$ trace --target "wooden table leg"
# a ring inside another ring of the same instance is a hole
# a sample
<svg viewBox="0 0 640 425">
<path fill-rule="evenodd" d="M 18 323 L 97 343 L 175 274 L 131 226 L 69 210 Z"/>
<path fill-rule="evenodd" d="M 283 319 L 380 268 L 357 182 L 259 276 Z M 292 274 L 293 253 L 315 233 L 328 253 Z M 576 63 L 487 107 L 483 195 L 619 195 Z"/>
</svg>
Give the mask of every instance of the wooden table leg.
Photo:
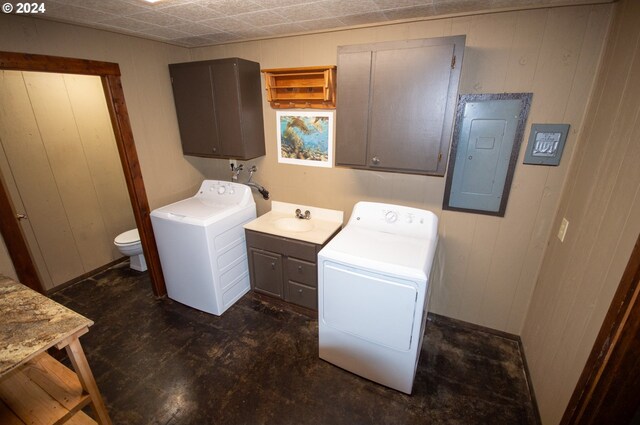
<svg viewBox="0 0 640 425">
<path fill-rule="evenodd" d="M 70 360 L 81 384 L 84 390 L 90 395 L 95 413 L 96 413 L 99 425 L 112 425 L 111 421 L 96 383 L 78 338 L 74 337 L 69 340 L 69 344 L 65 347 Z"/>
</svg>

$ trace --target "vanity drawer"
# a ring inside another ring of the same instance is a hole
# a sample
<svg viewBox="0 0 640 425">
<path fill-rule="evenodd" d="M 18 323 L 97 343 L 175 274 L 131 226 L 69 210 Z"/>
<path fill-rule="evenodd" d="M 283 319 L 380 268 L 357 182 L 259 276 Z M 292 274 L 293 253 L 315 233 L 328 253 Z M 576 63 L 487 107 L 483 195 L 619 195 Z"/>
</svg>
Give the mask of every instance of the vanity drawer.
<svg viewBox="0 0 640 425">
<path fill-rule="evenodd" d="M 287 301 L 310 309 L 317 310 L 317 290 L 313 288 L 295 282 L 289 281 L 288 284 L 288 294 Z"/>
<path fill-rule="evenodd" d="M 288 256 L 294 256 L 298 258 L 312 262 L 317 262 L 317 253 L 319 246 L 315 244 L 262 233 L 248 230 L 246 230 L 246 235 L 247 245 L 256 248 L 268 251 L 275 252 Z"/>
<path fill-rule="evenodd" d="M 286 270 L 287 270 L 288 279 L 294 281 L 299 282 L 312 287 L 317 287 L 317 268 L 315 263 L 313 263 L 289 257 L 287 260 Z"/>
</svg>

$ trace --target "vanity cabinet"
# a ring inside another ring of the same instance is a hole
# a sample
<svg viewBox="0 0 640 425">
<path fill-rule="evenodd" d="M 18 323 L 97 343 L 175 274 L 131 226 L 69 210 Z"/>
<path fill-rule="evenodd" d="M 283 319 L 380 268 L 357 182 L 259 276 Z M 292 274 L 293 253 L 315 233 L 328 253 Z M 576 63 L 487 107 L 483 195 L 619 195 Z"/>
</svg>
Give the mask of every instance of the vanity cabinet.
<svg viewBox="0 0 640 425">
<path fill-rule="evenodd" d="M 451 136 L 465 40 L 465 36 L 436 38 L 338 47 L 338 64 L 336 148 L 336 164 L 356 168 L 444 176 Z"/>
<path fill-rule="evenodd" d="M 182 145 L 184 155 L 220 158 L 229 158 L 245 160 L 265 155 L 260 66 L 258 63 L 238 58 L 227 58 L 214 60 L 173 64 L 169 65 L 170 74 Z"/>
<path fill-rule="evenodd" d="M 317 254 L 323 245 L 247 230 L 245 230 L 248 251 L 251 286 L 254 291 L 290 302 L 294 304 L 317 311 Z"/>
</svg>

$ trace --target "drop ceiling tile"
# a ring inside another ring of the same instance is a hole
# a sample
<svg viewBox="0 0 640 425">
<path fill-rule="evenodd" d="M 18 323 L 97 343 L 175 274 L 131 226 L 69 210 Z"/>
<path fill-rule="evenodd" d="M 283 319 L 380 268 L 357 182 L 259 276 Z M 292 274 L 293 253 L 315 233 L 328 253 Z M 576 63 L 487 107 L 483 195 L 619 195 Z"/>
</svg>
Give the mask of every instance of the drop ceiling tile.
<svg viewBox="0 0 640 425">
<path fill-rule="evenodd" d="M 158 39 L 180 45 L 203 45 L 205 39 L 208 44 L 219 44 L 231 41 L 339 28 L 352 25 L 387 22 L 391 20 L 418 18 L 455 13 L 472 13 L 507 7 L 524 8 L 539 6 L 597 3 L 609 3 L 615 0 L 162 0 L 154 4 L 139 0 L 46 0 L 47 13 L 33 17 L 72 23 L 154 39 Z"/>
<path fill-rule="evenodd" d="M 325 18 L 323 19 L 311 20 L 299 22 L 297 23 L 304 28 L 304 31 L 312 31 L 330 29 L 344 27 L 345 25 L 340 19 L 336 18 Z"/>
<path fill-rule="evenodd" d="M 433 4 L 434 0 L 373 0 L 378 5 L 380 9 L 393 9 L 414 6 L 429 5 Z"/>
<path fill-rule="evenodd" d="M 424 5 L 422 6 L 416 6 L 393 9 L 384 10 L 384 15 L 390 20 L 396 20 L 418 18 L 423 17 L 434 16 L 436 13 L 434 6 L 430 5 Z"/>
<path fill-rule="evenodd" d="M 273 25 L 262 27 L 262 28 L 267 31 L 272 35 L 276 35 L 289 34 L 304 32 L 305 30 L 303 25 L 296 23 L 283 23 L 279 24 Z"/>
<path fill-rule="evenodd" d="M 122 0 L 110 0 L 106 1 L 102 0 L 57 0 L 61 3 L 74 6 L 78 6 L 102 12 L 110 13 L 119 16 L 127 15 L 146 11 L 147 9 L 141 5 L 135 4 Z M 139 3 L 143 3 L 141 0 Z"/>
<path fill-rule="evenodd" d="M 155 37 L 164 39 L 169 40 L 189 37 L 189 34 L 170 28 L 160 27 L 151 28 L 144 31 L 144 33 Z"/>
<path fill-rule="evenodd" d="M 491 6 L 490 3 L 485 0 L 434 0 L 435 14 L 442 14 L 459 13 L 473 11 L 478 11 L 489 10 Z"/>
<path fill-rule="evenodd" d="M 257 27 L 260 27 L 282 23 L 283 19 L 280 15 L 267 10 L 262 10 L 248 13 L 244 13 L 240 15 L 236 15 L 235 19 L 239 20 L 246 24 Z"/>
<path fill-rule="evenodd" d="M 334 16 L 333 12 L 324 5 L 316 3 L 308 3 L 306 4 L 302 4 L 284 7 L 279 7 L 272 10 L 277 13 L 290 22 L 295 22 L 311 20 L 317 20 Z"/>
<path fill-rule="evenodd" d="M 161 9 L 162 13 L 164 13 L 190 21 L 196 22 L 217 17 L 222 17 L 223 15 L 214 10 L 196 3 L 192 3 L 190 4 L 184 4 L 171 6 Z"/>
<path fill-rule="evenodd" d="M 251 39 L 265 37 L 271 35 L 270 32 L 262 28 L 250 28 L 246 29 L 234 31 L 233 30 L 233 34 L 237 35 L 241 39 Z"/>
<path fill-rule="evenodd" d="M 153 24 L 164 27 L 174 26 L 188 23 L 187 20 L 158 11 L 154 10 L 155 11 L 148 11 L 131 15 L 129 15 L 130 18 L 144 22 Z"/>
<path fill-rule="evenodd" d="M 143 31 L 147 29 L 156 27 L 156 25 L 141 21 L 136 20 L 126 17 L 117 17 L 101 21 L 100 23 L 111 27 L 120 28 L 124 30 L 137 31 L 135 32 Z"/>
<path fill-rule="evenodd" d="M 63 5 L 58 8 L 50 9 L 46 12 L 48 16 L 54 17 L 64 21 L 81 23 L 83 24 L 87 23 L 89 24 L 117 17 L 112 14 L 76 6 L 68 5 Z"/>
<path fill-rule="evenodd" d="M 236 34 L 225 32 L 218 32 L 209 34 L 201 36 L 211 41 L 211 43 L 222 43 L 237 40 L 239 39 L 239 36 Z"/>
<path fill-rule="evenodd" d="M 320 0 L 251 0 L 255 3 L 261 6 L 266 9 L 270 9 L 274 8 L 283 7 L 314 3 Z"/>
<path fill-rule="evenodd" d="M 153 3 L 148 2 L 143 0 L 122 0 L 131 4 L 140 6 L 146 9 L 153 10 L 158 10 L 177 5 L 183 5 L 187 4 L 196 3 L 200 0 L 163 0 Z M 109 0 L 102 0 L 105 1 L 111 1 Z"/>
<path fill-rule="evenodd" d="M 212 0 L 203 4 L 209 8 L 224 16 L 233 16 L 245 13 L 252 12 L 265 9 L 264 7 L 251 1 L 241 0 Z"/>
<path fill-rule="evenodd" d="M 209 26 L 198 23 L 185 23 L 187 24 L 182 24 L 175 26 L 170 27 L 170 28 L 183 32 L 192 36 L 200 36 L 213 33 L 217 31 L 218 29 L 214 27 Z"/>
<path fill-rule="evenodd" d="M 369 12 L 371 13 L 356 14 L 352 15 L 342 16 L 338 19 L 348 26 L 353 25 L 362 25 L 377 22 L 383 22 L 387 20 L 385 14 L 381 12 Z"/>
<path fill-rule="evenodd" d="M 210 45 L 212 44 L 211 41 L 206 38 L 202 37 L 188 37 L 186 38 L 182 38 L 171 40 L 172 43 L 185 47 L 198 47 Z"/>
<path fill-rule="evenodd" d="M 252 27 L 246 24 L 242 21 L 235 18 L 230 17 L 228 18 L 216 18 L 202 21 L 198 22 L 203 25 L 209 26 L 218 30 L 222 32 L 227 31 L 232 31 L 240 29 L 248 29 Z"/>
<path fill-rule="evenodd" d="M 330 11 L 331 16 L 340 18 L 342 16 L 346 16 L 354 14 L 359 14 L 379 11 L 380 9 L 376 3 L 372 0 L 324 0 L 318 3 L 318 5 L 325 8 Z"/>
</svg>

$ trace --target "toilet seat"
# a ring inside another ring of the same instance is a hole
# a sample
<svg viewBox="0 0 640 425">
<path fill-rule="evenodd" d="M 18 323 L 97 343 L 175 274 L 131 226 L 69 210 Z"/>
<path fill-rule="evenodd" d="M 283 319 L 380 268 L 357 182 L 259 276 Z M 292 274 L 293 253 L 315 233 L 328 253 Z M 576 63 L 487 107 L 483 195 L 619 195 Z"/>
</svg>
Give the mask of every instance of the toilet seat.
<svg viewBox="0 0 640 425">
<path fill-rule="evenodd" d="M 139 234 L 137 228 L 124 232 L 116 237 L 114 240 L 114 244 L 120 246 L 127 246 L 136 244 L 140 243 L 140 239 Z"/>
</svg>

